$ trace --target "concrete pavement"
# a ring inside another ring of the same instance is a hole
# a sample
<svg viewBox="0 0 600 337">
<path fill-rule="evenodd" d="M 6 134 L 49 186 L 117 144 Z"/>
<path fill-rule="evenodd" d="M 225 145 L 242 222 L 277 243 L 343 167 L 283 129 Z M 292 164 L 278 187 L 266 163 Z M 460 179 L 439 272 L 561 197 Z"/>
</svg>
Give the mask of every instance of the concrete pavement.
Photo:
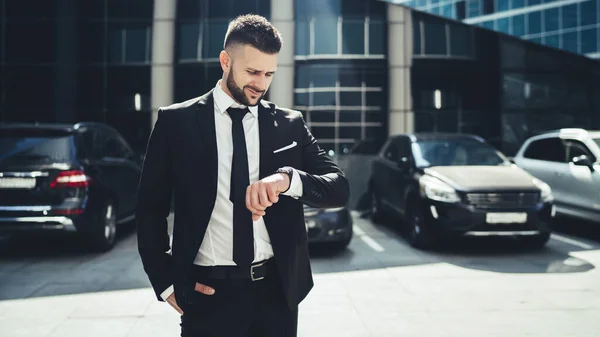
<svg viewBox="0 0 600 337">
<path fill-rule="evenodd" d="M 326 336 L 513 336 L 572 336 L 599 337 L 600 331 L 600 275 L 596 267 L 600 264 L 600 242 L 559 235 L 542 251 L 527 251 L 519 249 L 506 240 L 470 241 L 442 252 L 426 253 L 412 249 L 389 227 L 372 225 L 368 220 L 356 219 L 357 233 L 348 250 L 338 253 L 315 250 L 312 260 L 315 277 L 315 288 L 300 307 L 299 336 L 313 337 Z M 59 336 L 179 336 L 179 315 L 167 305 L 156 301 L 141 266 L 136 248 L 135 235 L 127 233 L 113 251 L 103 254 L 86 254 L 80 248 L 69 249 L 66 243 L 37 247 L 7 247 L 0 254 L 0 337 Z"/>
</svg>

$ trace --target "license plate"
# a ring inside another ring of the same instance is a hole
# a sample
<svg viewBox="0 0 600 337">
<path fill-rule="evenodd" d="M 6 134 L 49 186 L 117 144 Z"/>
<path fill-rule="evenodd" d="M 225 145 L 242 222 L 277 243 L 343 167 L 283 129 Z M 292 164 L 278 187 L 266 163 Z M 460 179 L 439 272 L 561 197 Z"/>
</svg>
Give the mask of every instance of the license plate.
<svg viewBox="0 0 600 337">
<path fill-rule="evenodd" d="M 486 222 L 491 224 L 508 223 L 525 223 L 527 220 L 527 213 L 512 213 L 507 212 L 503 213 L 486 213 Z"/>
<path fill-rule="evenodd" d="M 34 178 L 0 178 L 0 189 L 32 189 L 35 187 L 36 183 L 36 179 Z"/>
</svg>

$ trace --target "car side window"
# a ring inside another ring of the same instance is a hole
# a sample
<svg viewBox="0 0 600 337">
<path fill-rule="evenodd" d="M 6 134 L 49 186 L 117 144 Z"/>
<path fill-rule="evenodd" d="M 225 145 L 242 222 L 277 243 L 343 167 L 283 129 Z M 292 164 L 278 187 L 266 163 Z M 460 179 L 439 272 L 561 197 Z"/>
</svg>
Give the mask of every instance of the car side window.
<svg viewBox="0 0 600 337">
<path fill-rule="evenodd" d="M 571 161 L 576 157 L 583 155 L 587 156 L 592 162 L 596 162 L 596 159 L 586 145 L 578 141 L 572 140 L 566 141 L 568 153 L 568 160 Z"/>
<path fill-rule="evenodd" d="M 122 158 L 126 159 L 131 158 L 132 154 L 133 154 L 131 149 L 120 135 L 115 132 L 110 131 L 106 133 L 106 140 L 104 156 L 107 157 Z"/>
<path fill-rule="evenodd" d="M 87 129 L 82 135 L 82 140 L 85 147 L 87 157 L 90 159 L 98 159 L 102 158 L 102 150 L 104 142 L 101 133 L 96 129 Z"/>
<path fill-rule="evenodd" d="M 558 138 L 544 138 L 531 142 L 525 151 L 523 155 L 526 158 L 546 161 L 555 162 L 566 163 L 566 149 L 564 144 L 562 140 Z"/>
</svg>

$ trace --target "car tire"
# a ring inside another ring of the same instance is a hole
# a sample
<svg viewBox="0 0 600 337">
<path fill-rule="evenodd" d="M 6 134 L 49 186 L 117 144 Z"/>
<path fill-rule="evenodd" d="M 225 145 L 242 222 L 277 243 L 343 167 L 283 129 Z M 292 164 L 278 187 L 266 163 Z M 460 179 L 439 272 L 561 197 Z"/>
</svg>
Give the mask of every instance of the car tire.
<svg viewBox="0 0 600 337">
<path fill-rule="evenodd" d="M 524 236 L 519 238 L 519 242 L 524 248 L 533 249 L 540 249 L 544 248 L 549 240 L 551 235 L 551 231 L 545 231 L 539 234 L 531 236 Z"/>
<path fill-rule="evenodd" d="M 108 200 L 98 213 L 94 215 L 93 227 L 88 235 L 92 250 L 100 252 L 108 251 L 114 247 L 116 240 L 116 232 L 117 228 L 116 219 L 116 209 L 113 201 Z"/>
<path fill-rule="evenodd" d="M 371 214 L 370 218 L 373 223 L 380 224 L 384 222 L 384 215 L 382 207 L 380 198 L 374 190 L 372 190 L 371 193 Z"/>
<path fill-rule="evenodd" d="M 408 231 L 407 235 L 409 243 L 416 248 L 424 250 L 432 250 L 437 244 L 437 239 L 427 223 L 427 219 L 416 196 L 411 196 L 409 200 L 411 200 L 406 210 L 407 214 L 405 222 L 406 222 Z"/>
<path fill-rule="evenodd" d="M 329 249 L 333 250 L 334 251 L 341 251 L 346 249 L 350 243 L 352 239 L 352 235 L 350 235 L 350 236 L 342 241 L 329 243 L 327 244 Z"/>
</svg>

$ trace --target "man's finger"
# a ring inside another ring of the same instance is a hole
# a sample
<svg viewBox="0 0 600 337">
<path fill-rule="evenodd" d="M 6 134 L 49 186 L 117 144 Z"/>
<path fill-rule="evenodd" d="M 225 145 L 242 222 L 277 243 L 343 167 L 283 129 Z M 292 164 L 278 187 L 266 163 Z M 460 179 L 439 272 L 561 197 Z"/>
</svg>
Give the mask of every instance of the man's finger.
<svg viewBox="0 0 600 337">
<path fill-rule="evenodd" d="M 262 185 L 259 189 L 258 193 L 260 205 L 264 207 L 268 207 L 272 206 L 272 202 L 269 200 L 268 193 L 269 186 L 268 184 L 266 185 Z"/>
<path fill-rule="evenodd" d="M 200 283 L 196 283 L 195 286 L 195 291 L 202 293 L 206 295 L 212 295 L 216 292 L 215 291 L 214 289 L 210 287 Z"/>
<path fill-rule="evenodd" d="M 279 198 L 278 197 L 277 187 L 274 185 L 270 185 L 267 191 L 268 192 L 269 200 L 273 203 L 277 203 Z"/>
<path fill-rule="evenodd" d="M 256 186 L 256 184 L 252 189 L 250 195 L 250 201 L 251 207 L 255 210 L 260 211 L 264 211 L 265 207 L 261 206 L 259 202 L 258 190 Z M 251 210 L 254 214 L 256 212 L 251 209 Z"/>
</svg>

